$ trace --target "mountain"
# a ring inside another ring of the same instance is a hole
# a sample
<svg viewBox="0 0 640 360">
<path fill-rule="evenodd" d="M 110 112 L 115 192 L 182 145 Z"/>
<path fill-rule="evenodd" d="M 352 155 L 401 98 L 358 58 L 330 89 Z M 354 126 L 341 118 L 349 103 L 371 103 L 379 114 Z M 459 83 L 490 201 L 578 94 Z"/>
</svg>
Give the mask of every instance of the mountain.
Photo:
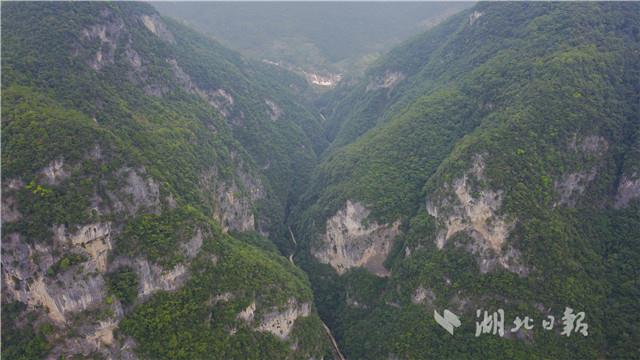
<svg viewBox="0 0 640 360">
<path fill-rule="evenodd" d="M 306 75 L 309 81 L 321 87 L 334 86 L 341 74 L 350 75 L 362 71 L 370 61 L 404 39 L 423 31 L 458 11 L 471 6 L 471 3 L 396 2 L 392 3 L 377 2 L 302 2 L 294 3 L 218 2 L 183 3 L 156 2 L 152 3 L 162 14 L 184 21 L 228 46 L 254 58 L 277 63 Z"/>
<path fill-rule="evenodd" d="M 640 328 L 640 5 L 631 2 L 575 3 L 480 2 L 396 46 L 360 74 L 353 68 L 336 87 L 319 94 L 300 73 L 227 49 L 208 28 L 206 36 L 140 2 L 2 2 L 2 358 L 13 359 L 106 358 L 113 359 L 638 359 Z M 285 34 L 313 38 L 338 63 L 387 46 L 413 23 L 386 25 L 390 19 L 419 19 L 436 14 L 418 10 L 441 4 L 404 4 L 386 17 L 379 12 L 392 4 L 328 4 L 326 9 L 351 9 L 341 17 L 318 17 L 322 4 L 187 4 L 184 9 L 248 9 L 226 21 L 264 13 L 264 19 L 248 29 L 264 29 L 261 39 L 280 39 L 266 24 L 273 17 L 314 31 L 283 30 Z M 378 20 L 357 24 L 350 16 L 380 20 L 382 29 L 373 30 Z"/>
<path fill-rule="evenodd" d="M 328 145 L 322 134 L 322 119 L 316 111 L 306 107 L 297 94 L 307 86 L 305 80 L 276 67 L 247 59 L 204 36 L 159 15 L 150 5 L 135 3 L 50 3 L 2 3 L 2 134 L 2 311 L 2 355 L 8 359 L 72 357 L 131 358 L 136 356 L 177 359 L 212 358 L 320 358 L 330 352 L 329 342 L 315 309 L 307 276 L 281 255 L 276 245 L 287 247 L 290 241 L 285 235 L 287 208 L 305 185 L 318 153 Z"/>
<path fill-rule="evenodd" d="M 359 81 L 341 84 L 326 103 L 326 135 L 332 142 L 315 172 L 312 183 L 295 212 L 295 234 L 304 246 L 297 259 L 309 273 L 320 313 L 332 329 L 347 359 L 409 358 L 554 358 L 558 359 L 637 358 L 640 251 L 640 174 L 638 170 L 640 75 L 640 7 L 634 3 L 480 3 L 427 32 L 405 42 L 377 61 Z M 504 309 L 505 336 L 475 335 L 476 310 L 493 312 Z M 567 307 L 586 314 L 589 335 L 561 336 L 563 314 Z M 462 318 L 462 325 L 452 337 L 433 320 L 434 309 L 441 314 L 447 308 Z M 515 317 L 529 316 L 536 323 L 532 331 L 511 331 Z M 557 321 L 553 332 L 541 326 L 550 314 Z"/>
</svg>

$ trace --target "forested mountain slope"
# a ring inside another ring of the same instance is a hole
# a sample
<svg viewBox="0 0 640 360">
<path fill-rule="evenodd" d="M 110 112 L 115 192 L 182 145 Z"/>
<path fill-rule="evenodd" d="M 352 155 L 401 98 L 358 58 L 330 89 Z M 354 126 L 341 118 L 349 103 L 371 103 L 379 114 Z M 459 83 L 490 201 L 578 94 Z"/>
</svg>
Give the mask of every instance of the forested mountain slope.
<svg viewBox="0 0 640 360">
<path fill-rule="evenodd" d="M 400 46 L 379 61 L 361 81 L 336 90 L 326 132 L 333 142 L 297 212 L 296 233 L 306 248 L 298 256 L 311 277 L 321 315 L 332 327 L 346 357 L 357 359 L 404 358 L 610 358 L 637 358 L 640 276 L 640 173 L 638 169 L 640 114 L 640 5 L 633 3 L 481 3 Z M 492 335 L 475 336 L 476 309 L 492 311 L 505 309 L 505 339 Z M 562 336 L 561 318 L 566 307 L 585 312 L 589 335 Z M 433 321 L 433 311 L 449 309 L 462 317 L 462 324 L 453 337 Z M 509 332 L 516 316 L 533 318 L 536 326 L 530 331 Z M 553 315 L 557 322 L 554 331 L 543 330 L 541 320 Z"/>
<path fill-rule="evenodd" d="M 2 8 L 2 342 L 2 358 L 56 358 L 63 356 L 130 358 L 136 356 L 173 359 L 216 358 L 319 358 L 329 353 L 328 342 L 313 304 L 313 298 L 306 275 L 282 257 L 267 235 L 276 243 L 289 243 L 283 235 L 286 208 L 304 185 L 318 153 L 325 147 L 319 115 L 303 106 L 294 93 L 308 85 L 304 80 L 274 67 L 250 61 L 191 30 L 159 16 L 151 6 L 138 3 L 2 3 Z"/>
<path fill-rule="evenodd" d="M 638 359 L 640 304 L 640 6 L 635 3 L 480 3 L 397 47 L 376 62 L 361 79 L 353 78 L 318 100 L 327 119 L 303 100 L 307 81 L 278 67 L 250 60 L 161 15 L 144 3 L 2 3 L 2 9 L 2 357 L 7 358 L 300 359 L 330 359 L 335 355 L 320 317 L 328 324 L 343 354 L 350 359 Z M 477 310 L 492 312 L 504 309 L 504 335 L 476 334 Z M 589 332 L 563 335 L 562 318 L 567 307 L 584 313 Z M 435 322 L 433 313 L 449 309 L 461 318 L 453 336 Z M 515 317 L 531 317 L 533 328 L 511 331 Z M 549 315 L 556 319 L 553 330 L 542 328 Z"/>
</svg>

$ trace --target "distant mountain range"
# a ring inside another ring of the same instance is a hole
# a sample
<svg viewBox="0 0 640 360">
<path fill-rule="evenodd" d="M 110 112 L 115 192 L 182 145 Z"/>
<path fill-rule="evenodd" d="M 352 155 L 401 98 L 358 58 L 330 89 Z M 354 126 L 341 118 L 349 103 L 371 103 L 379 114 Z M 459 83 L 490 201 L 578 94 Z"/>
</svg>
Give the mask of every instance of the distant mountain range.
<svg viewBox="0 0 640 360">
<path fill-rule="evenodd" d="M 154 6 L 164 15 L 181 20 L 226 45 L 256 59 L 276 62 L 289 69 L 302 73 L 307 72 L 311 82 L 313 76 L 323 76 L 326 80 L 314 82 L 322 88 L 334 86 L 336 79 L 329 80 L 332 76 L 360 73 L 374 60 L 393 46 L 408 38 L 434 26 L 456 12 L 471 6 L 471 2 L 296 2 L 279 3 L 259 2 L 194 2 L 188 3 L 166 2 L 153 2 Z"/>
</svg>

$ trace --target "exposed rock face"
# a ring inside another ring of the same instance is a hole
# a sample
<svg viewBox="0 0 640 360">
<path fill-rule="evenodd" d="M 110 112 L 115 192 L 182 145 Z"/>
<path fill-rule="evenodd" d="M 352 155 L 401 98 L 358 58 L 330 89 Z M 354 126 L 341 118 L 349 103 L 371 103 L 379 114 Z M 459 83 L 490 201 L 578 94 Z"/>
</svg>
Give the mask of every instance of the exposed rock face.
<svg viewBox="0 0 640 360">
<path fill-rule="evenodd" d="M 84 279 L 76 279 L 72 277 L 66 276 L 61 286 L 56 283 L 47 284 L 43 278 L 36 279 L 28 288 L 32 297 L 29 305 L 42 305 L 49 310 L 49 315 L 54 321 L 64 322 L 66 313 L 76 313 L 101 304 L 104 296 L 104 282 L 101 276 L 95 276 L 88 275 Z"/>
<path fill-rule="evenodd" d="M 24 186 L 24 183 L 19 179 L 11 179 L 7 181 L 8 185 L 7 186 L 9 190 L 18 190 Z"/>
<path fill-rule="evenodd" d="M 609 143 L 604 137 L 597 135 L 590 135 L 581 137 L 576 132 L 571 138 L 568 145 L 568 150 L 574 153 L 580 161 L 581 165 L 587 167 L 586 169 L 575 169 L 564 174 L 559 178 L 554 181 L 554 189 L 557 195 L 557 199 L 553 205 L 555 207 L 560 206 L 575 207 L 581 197 L 592 182 L 596 179 L 601 162 L 606 153 L 609 148 Z"/>
<path fill-rule="evenodd" d="M 211 90 L 206 91 L 206 90 L 197 89 L 197 94 L 220 112 L 225 118 L 230 116 L 233 109 L 234 99 L 228 92 L 223 89 Z"/>
<path fill-rule="evenodd" d="M 151 15 L 142 15 L 141 20 L 144 25 L 149 31 L 157 36 L 164 41 L 171 43 L 176 43 L 173 34 L 167 29 L 165 25 L 157 14 Z"/>
<path fill-rule="evenodd" d="M 152 75 L 151 76 L 145 61 L 138 51 L 135 50 L 130 36 L 128 40 L 124 45 L 125 50 L 123 54 L 124 62 L 129 66 L 129 70 L 127 73 L 128 80 L 137 86 L 141 87 L 145 94 L 149 96 L 162 97 L 171 90 L 167 84 L 159 80 Z"/>
<path fill-rule="evenodd" d="M 184 263 L 179 263 L 169 270 L 165 270 L 160 266 L 141 257 L 133 259 L 121 256 L 113 260 L 109 265 L 109 272 L 122 267 L 131 267 L 136 273 L 139 281 L 138 298 L 144 300 L 153 294 L 158 291 L 173 291 L 179 289 L 188 279 L 189 274 Z M 199 247 L 187 250 L 187 248 L 202 241 L 202 236 L 199 230 L 191 241 L 191 245 L 186 244 L 182 244 L 185 249 L 185 251 L 194 251 L 193 256 L 197 254 Z"/>
<path fill-rule="evenodd" d="M 22 216 L 18 210 L 17 205 L 16 198 L 5 193 L 3 193 L 1 203 L 1 219 L 2 223 L 7 223 L 14 222 L 20 220 Z"/>
<path fill-rule="evenodd" d="M 333 217 L 327 220 L 325 233 L 320 242 L 312 247 L 312 254 L 318 261 L 331 265 L 339 274 L 343 274 L 349 269 L 355 267 L 364 267 L 378 276 L 386 276 L 390 274 L 383 264 L 399 231 L 400 220 L 387 225 L 374 222 L 364 225 L 370 211 L 361 204 L 348 200 L 344 208 L 336 213 Z"/>
<path fill-rule="evenodd" d="M 49 164 L 49 165 L 42 170 L 42 174 L 46 177 L 48 184 L 52 185 L 56 185 L 68 177 L 69 175 L 64 169 L 64 160 L 61 158 L 53 160 Z"/>
<path fill-rule="evenodd" d="M 214 296 L 211 296 L 208 301 L 208 305 L 212 305 L 221 302 L 227 302 L 233 299 L 234 297 L 235 296 L 231 293 L 229 292 L 225 292 Z"/>
<path fill-rule="evenodd" d="M 124 359 L 135 358 L 133 340 L 113 335 L 126 312 L 161 291 L 176 291 L 189 279 L 191 262 L 199 254 L 215 264 L 219 260 L 215 254 L 201 255 L 204 239 L 211 239 L 213 231 L 207 224 L 196 230 L 190 240 L 175 245 L 187 257 L 185 262 L 166 269 L 144 258 L 131 258 L 123 255 L 113 260 L 112 251 L 128 239 L 117 237 L 130 221 L 146 213 L 162 214 L 163 210 L 184 206 L 187 201 L 177 193 L 169 194 L 171 185 L 162 183 L 162 200 L 160 196 L 161 182 L 151 177 L 135 156 L 124 161 L 129 167 L 111 170 L 121 159 L 113 161 L 120 149 L 118 136 L 108 136 L 96 144 L 87 144 L 82 161 L 71 163 L 68 157 L 47 158 L 37 170 L 20 173 L 27 182 L 55 186 L 71 179 L 87 185 L 87 193 L 78 194 L 88 206 L 77 211 L 89 217 L 72 215 L 51 226 L 52 234 L 45 237 L 45 229 L 37 229 L 37 236 L 30 237 L 34 232 L 2 234 L 2 303 L 17 301 L 27 305 L 27 311 L 16 316 L 16 324 L 39 327 L 42 323 L 53 324 L 56 334 L 46 336 L 53 348 L 47 356 L 52 359 L 72 357 Z M 65 34 L 72 43 L 70 56 L 98 80 L 115 70 L 123 72 L 122 76 L 112 77 L 105 83 L 128 81 L 149 95 L 161 96 L 177 89 L 152 59 L 148 47 L 135 46 L 138 39 L 161 46 L 161 41 L 175 42 L 173 35 L 158 15 L 139 15 L 138 11 L 124 13 L 108 5 L 103 10 L 91 8 L 91 18 L 85 16 L 76 34 Z M 216 216 L 227 230 L 250 231 L 260 226 L 254 215 L 257 200 L 263 198 L 266 192 L 260 180 L 262 175 L 249 166 L 244 167 L 237 161 L 228 169 L 234 169 L 210 181 L 210 188 L 198 189 L 197 194 L 207 193 L 210 203 L 215 205 Z M 170 61 L 179 85 L 203 98 L 225 116 L 237 116 L 233 89 L 216 88 L 204 90 L 197 87 L 175 61 Z M 310 304 L 291 303 L 282 311 L 269 308 L 262 322 L 251 319 L 256 328 L 287 338 L 294 319 L 310 314 Z M 34 215 L 26 211 L 19 213 L 22 197 L 15 193 L 26 185 L 19 179 L 7 179 L 3 184 L 2 209 L 2 223 L 16 222 L 22 219 L 39 221 L 62 218 Z M 126 282 L 135 277 L 138 286 L 137 299 L 131 304 L 123 304 L 114 293 L 111 274 L 126 266 Z M 81 107 L 97 123 L 105 119 L 98 114 L 109 100 L 98 97 Z M 260 106 L 262 113 L 276 121 L 284 114 L 278 103 L 270 99 Z M 232 293 L 214 294 L 212 301 L 229 301 L 234 299 Z M 222 152 L 242 146 L 210 144 Z M 101 168 L 98 176 L 92 167 Z M 93 17 L 95 11 L 100 11 L 100 16 Z M 146 101 L 146 97 L 136 97 L 140 101 Z M 102 115 L 109 117 L 109 110 Z"/>
<path fill-rule="evenodd" d="M 477 11 L 473 11 L 469 16 L 469 25 L 473 25 L 483 14 L 484 13 Z"/>
<path fill-rule="evenodd" d="M 474 198 L 468 177 L 473 176 L 481 180 L 484 167 L 481 157 L 477 157 L 473 167 L 469 173 L 453 181 L 450 187 L 455 197 L 442 199 L 438 207 L 434 201 L 428 201 L 427 210 L 429 214 L 437 219 L 445 228 L 438 233 L 437 240 L 437 247 L 443 248 L 447 240 L 457 233 L 462 231 L 470 233 L 483 242 L 485 246 L 499 252 L 507 237 L 512 224 L 506 217 L 495 215 L 502 203 L 502 191 L 484 190 L 479 192 L 478 196 Z M 439 209 L 452 204 L 452 211 L 448 214 L 439 214 Z"/>
<path fill-rule="evenodd" d="M 274 102 L 270 100 L 266 99 L 265 98 L 265 102 L 269 109 L 269 115 L 272 121 L 277 121 L 284 113 L 282 109 Z"/>
<path fill-rule="evenodd" d="M 133 42 L 129 39 L 129 42 L 124 45 L 125 49 L 123 56 L 125 63 L 129 65 L 130 69 L 127 73 L 128 80 L 137 86 L 141 87 L 145 94 L 149 96 L 162 97 L 171 90 L 166 83 L 159 81 L 153 76 L 149 72 L 144 60 L 140 54 L 133 47 Z"/>
<path fill-rule="evenodd" d="M 142 87 L 145 93 L 150 96 L 161 97 L 170 90 L 166 84 L 153 82 L 144 64 L 141 56 L 134 48 L 131 34 L 122 17 L 105 8 L 101 13 L 101 22 L 83 30 L 80 39 L 80 44 L 73 52 L 72 56 L 78 56 L 83 48 L 93 51 L 97 42 L 98 50 L 86 60 L 88 65 L 97 72 L 105 67 L 113 64 L 121 58 L 131 67 L 127 75 L 130 81 Z M 173 35 L 168 29 L 157 14 L 140 16 L 140 22 L 144 27 L 164 42 L 175 43 Z"/>
<path fill-rule="evenodd" d="M 89 59 L 89 66 L 95 70 L 98 71 L 106 66 L 114 63 L 117 45 L 119 40 L 125 29 L 125 25 L 122 19 L 116 16 L 110 11 L 105 9 L 101 14 L 105 21 L 104 23 L 94 25 L 84 30 L 81 35 L 81 41 L 89 45 L 99 41 L 99 46 L 94 56 Z"/>
<path fill-rule="evenodd" d="M 50 247 L 43 245 L 30 245 L 24 242 L 18 234 L 9 235 L 9 241 L 3 242 L 3 278 L 5 286 L 9 298 L 34 306 L 43 305 L 48 311 L 48 315 L 54 322 L 65 323 L 68 313 L 75 313 L 99 306 L 102 302 L 105 294 L 104 287 L 104 282 L 100 272 L 105 271 L 108 252 L 111 248 L 110 223 L 87 225 L 71 235 L 66 234 L 63 226 L 54 226 L 54 246 L 66 249 L 66 253 L 86 253 L 90 259 L 76 266 L 81 267 L 83 271 L 76 271 L 75 266 L 54 277 L 46 276 L 48 269 L 57 261 L 52 254 Z"/>
<path fill-rule="evenodd" d="M 222 225 L 223 231 L 235 230 L 238 231 L 251 231 L 255 230 L 255 219 L 251 202 L 246 199 L 239 196 L 240 190 L 234 181 L 230 186 L 218 188 L 216 192 L 217 205 L 214 215 Z"/>
<path fill-rule="evenodd" d="M 96 349 L 101 347 L 103 345 L 109 346 L 113 344 L 114 340 L 113 332 L 117 327 L 117 323 L 111 319 L 106 321 L 100 321 L 97 328 L 94 333 L 88 336 L 87 340 L 94 343 L 93 344 Z"/>
<path fill-rule="evenodd" d="M 84 249 L 90 256 L 94 264 L 95 269 L 101 272 L 105 272 L 107 268 L 108 253 L 112 249 L 111 230 L 111 223 L 101 223 L 89 224 L 80 228 L 76 233 L 69 235 L 65 233 L 65 227 L 62 225 L 54 227 L 55 239 L 59 244 L 66 245 L 70 245 Z"/>
<path fill-rule="evenodd" d="M 2 289 L 3 301 L 20 301 L 40 315 L 39 321 L 50 321 L 58 325 L 63 340 L 56 343 L 49 354 L 50 358 L 80 354 L 84 356 L 99 353 L 108 358 L 135 359 L 132 348 L 124 348 L 122 343 L 114 337 L 114 332 L 124 315 L 121 304 L 117 299 L 112 303 L 106 301 L 108 293 L 104 273 L 124 265 L 131 266 L 137 273 L 140 285 L 138 297 L 142 300 L 159 290 L 173 291 L 183 285 L 188 276 L 187 268 L 182 263 L 167 271 L 143 259 L 119 258 L 109 263 L 109 254 L 114 245 L 113 240 L 119 225 L 108 221 L 86 224 L 74 229 L 61 224 L 53 225 L 51 242 L 30 244 L 18 233 L 6 234 L 2 246 Z M 137 211 L 150 208 L 160 211 L 158 184 L 152 179 L 145 179 L 138 174 L 145 170 L 124 169 L 117 173 L 123 180 L 123 186 L 112 194 L 114 201 L 105 205 L 98 195 L 91 205 L 102 209 L 101 213 L 127 214 L 138 215 Z M 204 233 L 198 228 L 189 242 L 181 244 L 188 258 L 193 258 L 198 254 L 204 240 Z M 88 311 L 100 311 L 110 309 L 108 317 L 96 322 L 94 317 L 75 316 Z M 70 255 L 82 255 L 85 259 L 60 268 L 60 263 Z M 13 188 L 7 187 L 9 193 L 25 185 L 19 181 L 10 181 Z M 69 326 L 74 329 L 74 333 L 68 333 Z M 50 169 L 60 168 L 55 163 Z M 9 198 L 3 197 L 4 203 Z"/>
<path fill-rule="evenodd" d="M 9 179 L 3 182 L 1 201 L 1 221 L 3 224 L 6 223 L 16 222 L 22 218 L 22 214 L 19 212 L 17 200 L 14 192 L 22 188 L 25 184 L 19 179 Z"/>
<path fill-rule="evenodd" d="M 620 209 L 618 208 L 623 208 L 629 205 L 631 201 L 635 200 L 640 199 L 640 174 L 635 172 L 629 176 L 623 176 L 620 182 L 617 193 L 615 199 L 614 207 Z"/>
<path fill-rule="evenodd" d="M 597 174 L 597 169 L 594 167 L 588 171 L 584 171 L 565 174 L 561 179 L 554 182 L 554 187 L 560 199 L 554 203 L 554 206 L 562 205 L 563 206 L 574 207 L 579 198 L 584 192 L 586 188 L 595 178 Z"/>
<path fill-rule="evenodd" d="M 380 89 L 387 89 L 390 91 L 394 89 L 398 83 L 404 79 L 405 75 L 400 72 L 395 72 L 387 71 L 383 76 L 379 76 L 372 80 L 366 87 L 366 92 L 372 91 Z"/>
<path fill-rule="evenodd" d="M 86 224 L 74 229 L 62 224 L 53 225 L 51 242 L 30 244 L 19 233 L 8 234 L 3 242 L 2 271 L 2 283 L 3 301 L 20 301 L 40 315 L 39 321 L 51 321 L 57 324 L 64 340 L 56 343 L 49 354 L 50 358 L 78 354 L 85 356 L 98 353 L 108 358 L 136 358 L 130 348 L 125 349 L 113 333 L 124 314 L 120 301 L 106 302 L 108 292 L 103 274 L 118 267 L 118 261 L 109 262 L 109 254 L 114 245 L 112 240 L 120 225 L 108 221 Z M 132 169 L 125 168 L 115 173 L 122 181 L 120 188 L 108 194 L 112 201 L 105 201 L 95 194 L 90 206 L 100 214 L 137 215 L 145 211 L 160 212 L 159 186 L 153 179 L 144 177 L 144 168 Z M 143 259 L 132 260 L 125 258 L 120 263 L 133 267 L 138 275 L 140 285 L 139 296 L 143 302 L 145 297 L 159 290 L 174 290 L 182 286 L 188 275 L 186 265 L 180 264 L 167 272 Z M 57 185 L 64 177 L 63 160 L 54 160 L 41 173 L 45 182 Z M 199 228 L 191 240 L 182 245 L 188 258 L 194 258 L 201 248 L 204 236 Z M 109 309 L 110 316 L 97 322 L 92 317 L 75 316 L 86 311 L 99 311 Z M 17 215 L 9 213 L 6 209 L 13 209 L 13 197 L 4 196 L 2 201 L 11 206 L 3 210 L 5 219 L 14 219 Z M 83 255 L 85 260 L 60 267 L 60 263 L 70 255 Z M 9 181 L 6 188 L 7 192 L 15 191 L 24 186 L 20 180 Z M 68 333 L 69 325 L 74 329 L 74 333 Z"/>
<path fill-rule="evenodd" d="M 177 60 L 173 59 L 167 59 L 167 61 L 171 66 L 174 76 L 178 84 L 186 91 L 190 93 L 195 93 L 197 86 L 193 82 L 191 78 L 178 64 Z"/>
<path fill-rule="evenodd" d="M 149 177 L 145 179 L 139 174 L 145 174 L 144 168 L 136 169 L 124 168 L 120 170 L 118 175 L 123 176 L 126 174 L 125 185 L 119 192 L 125 195 L 108 193 L 113 203 L 113 211 L 118 212 L 127 212 L 131 215 L 135 215 L 143 209 L 154 213 L 158 213 L 160 209 L 160 196 L 159 185 L 154 179 Z"/>
<path fill-rule="evenodd" d="M 415 291 L 411 299 L 413 304 L 427 304 L 432 305 L 434 300 L 436 298 L 434 293 L 433 290 L 419 286 Z"/>
<path fill-rule="evenodd" d="M 183 264 L 179 264 L 169 271 L 165 271 L 159 266 L 150 262 L 145 259 L 137 259 L 135 263 L 136 272 L 138 273 L 140 286 L 138 296 L 144 298 L 149 296 L 159 290 L 170 291 L 178 289 L 179 287 L 183 285 L 187 278 L 187 269 Z"/>
<path fill-rule="evenodd" d="M 604 137 L 597 135 L 590 135 L 586 136 L 580 140 L 578 139 L 578 135 L 577 133 L 572 136 L 569 147 L 573 151 L 592 155 L 601 156 L 607 151 L 609 147 L 609 143 Z"/>
<path fill-rule="evenodd" d="M 169 59 L 168 61 L 172 68 L 175 79 L 176 78 L 177 82 L 186 92 L 197 95 L 219 111 L 224 118 L 228 118 L 231 114 L 233 110 L 234 100 L 233 96 L 223 89 L 204 89 L 198 86 L 184 70 L 179 65 L 175 59 Z"/>
<path fill-rule="evenodd" d="M 436 239 L 437 247 L 442 249 L 448 240 L 458 233 L 465 233 L 475 240 L 466 247 L 471 251 L 480 255 L 480 267 L 482 272 L 487 272 L 493 269 L 498 264 L 507 269 L 522 274 L 526 272 L 525 268 L 517 263 L 518 253 L 515 249 L 505 250 L 505 243 L 511 230 L 515 224 L 515 220 L 511 220 L 507 215 L 498 215 L 502 202 L 502 190 L 484 190 L 475 192 L 470 181 L 472 177 L 479 181 L 484 179 L 483 172 L 485 165 L 481 156 L 476 156 L 472 168 L 465 174 L 451 183 L 444 185 L 444 195 L 433 198 L 427 200 L 427 212 L 436 219 L 439 230 Z"/>
<path fill-rule="evenodd" d="M 254 316 L 256 308 L 256 304 L 254 300 L 246 309 L 245 309 L 238 314 L 237 318 L 241 320 L 243 320 L 249 322 L 253 321 Z"/>
<path fill-rule="evenodd" d="M 73 326 L 75 331 L 60 339 L 64 341 L 57 342 L 48 355 L 47 359 L 54 359 L 71 357 L 81 355 L 87 358 L 97 353 L 101 354 L 103 358 L 110 359 L 138 359 L 133 353 L 125 348 L 127 341 L 125 338 L 124 346 L 115 338 L 114 333 L 118 326 L 118 322 L 123 316 L 122 308 L 117 301 L 111 305 L 110 309 L 115 317 L 104 320 L 79 324 L 74 323 Z"/>
<path fill-rule="evenodd" d="M 442 248 L 446 240 L 455 234 L 460 231 L 468 231 L 477 234 L 491 248 L 495 251 L 499 251 L 507 238 L 511 223 L 507 222 L 504 217 L 496 216 L 496 212 L 501 204 L 502 196 L 502 191 L 495 192 L 491 190 L 481 192 L 479 196 L 475 198 L 471 195 L 466 176 L 460 179 L 457 179 L 454 183 L 454 190 L 461 207 L 458 213 L 448 219 L 447 228 L 447 233 L 439 233 L 438 242 L 438 247 Z"/>
<path fill-rule="evenodd" d="M 47 313 L 50 319 L 58 323 L 66 323 L 68 313 L 75 313 L 99 306 L 104 296 L 104 282 L 102 276 L 98 275 L 86 274 L 77 277 L 72 272 L 58 276 L 55 282 L 46 278 L 40 273 L 32 273 L 25 285 L 22 288 L 22 279 L 15 275 L 23 275 L 8 269 L 4 273 L 7 290 L 11 299 L 25 303 L 31 307 L 42 306 L 47 309 Z"/>
<path fill-rule="evenodd" d="M 130 350 L 121 348 L 114 336 L 113 332 L 124 315 L 121 305 L 117 300 L 111 304 L 105 302 L 107 291 L 103 274 L 108 268 L 112 270 L 124 265 L 133 267 L 137 274 L 140 284 L 138 297 L 142 300 L 159 290 L 172 291 L 183 285 L 188 275 L 185 264 L 179 264 L 167 272 L 143 258 L 132 260 L 128 258 L 118 258 L 108 264 L 108 254 L 112 245 L 112 235 L 111 222 L 85 225 L 70 234 L 62 224 L 54 226 L 53 246 L 36 244 L 30 245 L 24 242 L 18 234 L 11 234 L 3 245 L 2 269 L 3 279 L 3 296 L 9 301 L 20 301 L 32 308 L 43 306 L 46 310 L 46 317 L 63 326 L 71 320 L 79 335 L 66 334 L 63 342 L 56 345 L 50 354 L 55 358 L 62 354 L 82 354 L 86 356 L 95 352 L 112 355 L 116 358 L 135 358 Z M 88 260 L 53 275 L 47 273 L 47 269 L 58 262 L 61 257 L 52 255 L 52 249 L 61 250 L 61 254 L 79 253 L 87 255 Z M 77 324 L 74 315 L 87 310 L 103 309 L 106 307 L 111 309 L 111 316 L 98 322 L 94 319 L 82 320 Z M 193 238 L 184 245 L 188 257 L 196 256 L 203 242 L 203 231 L 197 230 Z"/>
<path fill-rule="evenodd" d="M 285 340 L 287 339 L 296 320 L 300 317 L 305 317 L 311 315 L 311 307 L 310 303 L 304 303 L 300 304 L 296 299 L 290 298 L 287 302 L 285 309 L 283 310 L 276 309 L 263 315 L 261 321 L 254 326 L 257 331 L 269 332 L 281 339 Z M 249 306 L 237 315 L 237 319 L 250 323 L 255 320 L 256 303 L 252 302 Z"/>
<path fill-rule="evenodd" d="M 37 300 L 28 285 L 34 283 L 36 277 L 41 277 L 45 270 L 54 263 L 51 252 L 48 248 L 32 246 L 23 241 L 20 234 L 14 233 L 6 236 L 2 243 L 2 253 L 3 297 L 7 300 L 14 300 L 21 301 L 28 304 L 38 304 Z M 38 263 L 34 262 L 34 258 L 40 259 Z"/>
<path fill-rule="evenodd" d="M 340 82 L 342 75 L 340 74 L 330 74 L 332 73 L 326 75 L 303 71 L 305 77 L 308 82 L 314 85 L 328 88 L 332 88 L 336 86 L 338 82 Z"/>
<path fill-rule="evenodd" d="M 144 179 L 135 171 L 131 170 L 128 174 L 127 179 L 127 185 L 124 189 L 124 193 L 130 194 L 133 198 L 133 204 L 137 206 L 132 209 L 135 213 L 141 207 L 154 208 L 159 206 L 159 185 L 151 178 Z"/>
<path fill-rule="evenodd" d="M 201 230 L 197 229 L 194 236 L 186 243 L 181 244 L 182 248 L 184 249 L 185 253 L 188 258 L 193 258 L 197 255 L 201 248 L 203 243 L 203 235 Z"/>
<path fill-rule="evenodd" d="M 125 51 L 125 56 L 135 72 L 140 72 L 142 69 L 142 59 L 138 52 L 130 46 L 129 45 Z"/>
<path fill-rule="evenodd" d="M 300 317 L 305 317 L 310 315 L 311 307 L 309 303 L 304 303 L 300 304 L 293 298 L 288 300 L 286 309 L 283 311 L 273 311 L 263 315 L 262 320 L 256 329 L 259 331 L 264 331 L 272 333 L 281 339 L 287 339 L 296 320 Z"/>
<path fill-rule="evenodd" d="M 214 216 L 219 222 L 225 232 L 231 230 L 243 232 L 257 230 L 262 233 L 267 234 L 256 220 L 254 213 L 254 205 L 260 199 L 264 198 L 266 193 L 262 184 L 257 178 L 242 170 L 241 165 L 234 178 L 231 182 L 218 180 L 218 174 L 217 169 L 212 169 L 206 173 L 201 178 L 201 185 L 208 189 L 213 189 L 213 194 Z"/>
</svg>

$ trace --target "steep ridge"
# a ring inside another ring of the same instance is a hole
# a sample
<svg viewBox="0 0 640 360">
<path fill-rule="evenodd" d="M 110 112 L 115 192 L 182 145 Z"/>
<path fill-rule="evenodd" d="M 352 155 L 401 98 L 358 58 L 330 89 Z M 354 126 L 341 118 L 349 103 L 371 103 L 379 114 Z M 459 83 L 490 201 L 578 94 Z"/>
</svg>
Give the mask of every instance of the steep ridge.
<svg viewBox="0 0 640 360">
<path fill-rule="evenodd" d="M 55 358 L 71 356 L 106 358 L 321 358 L 332 351 L 313 303 L 307 276 L 281 256 L 274 245 L 284 241 L 286 208 L 304 185 L 317 155 L 327 143 L 322 137 L 320 116 L 304 106 L 291 89 L 307 86 L 305 81 L 280 69 L 248 60 L 187 28 L 159 16 L 151 6 L 139 3 L 2 3 L 2 134 L 2 262 L 3 358 Z"/>
<path fill-rule="evenodd" d="M 639 312 L 637 270 L 640 266 L 640 190 L 637 179 L 640 79 L 640 9 L 637 4 L 481 3 L 391 51 L 360 82 L 348 83 L 336 90 L 333 110 L 328 112 L 327 133 L 332 143 L 296 213 L 295 233 L 304 250 L 299 261 L 310 275 L 320 313 L 332 329 L 347 359 L 403 358 L 625 358 L 637 353 L 638 330 L 634 326 Z M 559 325 L 566 306 L 586 313 L 590 335 L 565 336 L 542 329 L 541 320 L 552 314 Z M 505 309 L 505 339 L 489 335 L 473 336 L 477 309 L 492 311 Z M 433 310 L 451 309 L 464 320 L 453 338 L 433 321 Z M 534 318 L 534 330 L 509 332 L 516 316 Z"/>
</svg>

